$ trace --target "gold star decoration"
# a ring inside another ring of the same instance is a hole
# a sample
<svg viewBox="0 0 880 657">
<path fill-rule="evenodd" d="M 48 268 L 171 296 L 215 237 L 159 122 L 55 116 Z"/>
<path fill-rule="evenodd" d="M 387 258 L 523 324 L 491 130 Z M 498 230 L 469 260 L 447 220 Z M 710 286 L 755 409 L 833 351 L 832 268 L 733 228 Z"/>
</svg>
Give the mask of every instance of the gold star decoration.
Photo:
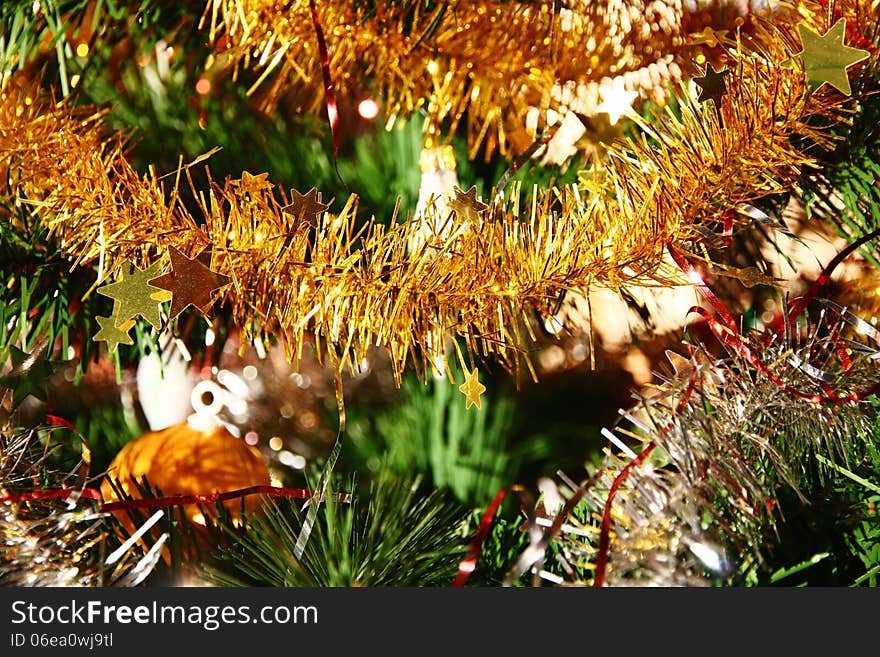
<svg viewBox="0 0 880 657">
<path fill-rule="evenodd" d="M 476 368 L 469 372 L 465 371 L 466 378 L 465 383 L 458 388 L 466 397 L 466 410 L 474 405 L 481 410 L 481 394 L 487 389 L 478 381 L 478 371 Z"/>
<path fill-rule="evenodd" d="M 725 77 L 729 72 L 725 69 L 720 71 L 716 71 L 711 63 L 707 63 L 705 75 L 701 77 L 694 78 L 694 82 L 700 89 L 698 101 L 703 103 L 710 99 L 713 100 L 716 108 L 720 109 L 722 101 L 722 97 L 727 94 L 727 90 L 725 81 Z"/>
<path fill-rule="evenodd" d="M 237 184 L 244 188 L 265 188 L 272 187 L 268 180 L 268 173 L 263 173 L 255 175 L 243 170 L 241 179 Z"/>
<path fill-rule="evenodd" d="M 607 171 L 603 169 L 595 168 L 585 169 L 578 172 L 578 180 L 580 187 L 592 195 L 604 194 L 607 190 Z"/>
<path fill-rule="evenodd" d="M 95 342 L 106 341 L 108 350 L 111 354 L 117 349 L 119 344 L 132 345 L 133 341 L 128 331 L 129 331 L 134 324 L 134 320 L 130 320 L 117 327 L 115 323 L 116 312 L 110 317 L 96 316 L 95 318 L 101 329 L 92 337 Z"/>
<path fill-rule="evenodd" d="M 48 343 L 44 341 L 29 354 L 14 346 L 10 348 L 11 369 L 8 373 L 0 378 L 0 388 L 10 389 L 13 394 L 13 408 L 17 407 L 29 394 L 42 401 L 47 401 L 47 380 L 56 370 L 58 363 L 49 361 L 46 357 Z"/>
<path fill-rule="evenodd" d="M 700 32 L 690 34 L 691 44 L 696 45 L 704 44 L 710 48 L 714 48 L 722 44 L 728 32 L 727 30 L 716 30 L 707 26 Z"/>
<path fill-rule="evenodd" d="M 291 189 L 292 203 L 282 207 L 282 212 L 288 213 L 293 215 L 296 221 L 294 228 L 304 223 L 313 228 L 317 227 L 318 219 L 319 215 L 329 208 L 329 204 L 322 203 L 320 194 L 313 186 L 305 195 L 301 194 L 296 189 Z"/>
<path fill-rule="evenodd" d="M 119 281 L 98 288 L 98 293 L 111 298 L 115 300 L 113 318 L 117 328 L 132 319 L 142 316 L 155 328 L 159 329 L 161 322 L 159 307 L 159 302 L 154 294 L 163 293 L 161 289 L 150 284 L 150 279 L 154 278 L 159 272 L 159 264 L 155 263 L 143 271 L 129 262 L 127 262 L 129 273 L 124 273 Z"/>
<path fill-rule="evenodd" d="M 802 59 L 806 76 L 809 82 L 819 88 L 823 83 L 828 83 L 846 95 L 851 95 L 851 88 L 846 67 L 869 58 L 870 52 L 850 47 L 844 45 L 846 26 L 846 18 L 840 18 L 822 37 L 803 24 L 798 24 L 798 29 L 804 49 L 795 56 Z"/>
<path fill-rule="evenodd" d="M 212 300 L 215 291 L 230 283 L 232 279 L 226 276 L 216 273 L 196 258 L 189 258 L 173 246 L 168 248 L 172 266 L 171 272 L 155 278 L 149 281 L 154 285 L 164 290 L 170 291 L 172 295 L 169 317 L 173 320 L 189 306 L 195 307 L 205 315 Z"/>
<path fill-rule="evenodd" d="M 622 77 L 616 77 L 610 86 L 606 86 L 600 90 L 603 100 L 595 109 L 596 114 L 604 113 L 608 114 L 611 125 L 616 125 L 622 116 L 632 110 L 632 104 L 638 95 L 637 91 L 626 91 L 624 87 L 624 82 Z"/>
<path fill-rule="evenodd" d="M 455 196 L 449 202 L 449 207 L 456 212 L 457 215 L 462 216 L 468 221 L 474 223 L 478 223 L 480 219 L 480 213 L 488 209 L 487 205 L 477 200 L 476 195 L 476 187 L 474 184 L 467 192 L 463 192 L 458 186 L 454 187 Z"/>
<path fill-rule="evenodd" d="M 244 193 L 255 195 L 263 191 L 267 191 L 272 189 L 273 185 L 268 179 L 268 173 L 263 173 L 255 175 L 243 170 L 240 180 L 235 180 L 231 181 L 232 185 L 239 188 Z"/>
<path fill-rule="evenodd" d="M 784 279 L 771 277 L 765 274 L 755 267 L 751 266 L 740 268 L 729 266 L 723 266 L 717 265 L 713 267 L 713 273 L 734 278 L 738 280 L 746 287 L 751 288 L 757 285 L 777 286 L 784 283 Z"/>
<path fill-rule="evenodd" d="M 700 383 L 705 390 L 714 392 L 718 390 L 718 386 L 721 382 L 717 375 L 713 373 L 716 369 L 704 352 L 698 350 L 693 353 L 691 358 L 687 358 L 667 349 L 665 353 L 674 371 L 673 377 L 675 380 L 688 382 L 694 377 L 699 377 Z"/>
</svg>

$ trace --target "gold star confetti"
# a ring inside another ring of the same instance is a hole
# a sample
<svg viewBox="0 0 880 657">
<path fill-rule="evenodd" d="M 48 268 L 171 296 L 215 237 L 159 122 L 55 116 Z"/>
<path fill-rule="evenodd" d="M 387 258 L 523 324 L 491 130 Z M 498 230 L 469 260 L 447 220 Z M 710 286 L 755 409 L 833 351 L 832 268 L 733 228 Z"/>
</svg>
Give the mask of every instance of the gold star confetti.
<svg viewBox="0 0 880 657">
<path fill-rule="evenodd" d="M 395 384 L 409 366 L 424 370 L 428 363 L 411 360 L 411 353 L 438 354 L 436 325 L 455 314 L 467 320 L 450 322 L 450 332 L 513 369 L 532 344 L 532 336 L 518 330 L 522 308 L 533 307 L 543 315 L 558 314 L 548 307 L 566 291 L 596 284 L 623 290 L 651 282 L 666 285 L 661 263 L 666 244 L 710 242 L 719 236 L 699 230 L 726 221 L 726 198 L 746 204 L 784 189 L 811 155 L 802 149 L 846 113 L 838 93 L 822 93 L 803 99 L 804 76 L 763 63 L 793 56 L 789 36 L 798 24 L 786 15 L 777 29 L 755 31 L 753 48 L 731 48 L 726 55 L 730 125 L 726 131 L 707 130 L 701 118 L 688 112 L 670 115 L 650 126 L 651 139 L 642 132 L 621 135 L 603 166 L 608 172 L 606 191 L 584 202 L 577 189 L 538 186 L 524 203 L 518 187 L 489 205 L 500 225 L 457 232 L 455 243 L 440 256 L 407 248 L 419 222 L 386 217 L 364 220 L 352 196 L 334 216 L 332 230 L 322 231 L 319 263 L 309 267 L 307 231 L 300 229 L 295 250 L 280 237 L 294 224 L 272 193 L 246 194 L 229 181 L 196 192 L 207 197 L 197 216 L 176 200 L 170 204 L 157 178 L 137 176 L 120 148 L 105 159 L 92 157 L 98 144 L 108 144 L 99 111 L 72 106 L 61 110 L 31 86 L 9 88 L 0 100 L 0 114 L 6 126 L 4 158 L 22 168 L 16 199 L 35 201 L 34 214 L 58 239 L 62 254 L 81 266 L 101 263 L 114 272 L 152 250 L 174 245 L 189 254 L 197 242 L 223 257 L 223 271 L 236 272 L 234 289 L 227 291 L 231 322 L 254 339 L 277 340 L 297 365 L 313 330 L 321 332 L 320 356 L 331 352 L 337 374 L 362 360 L 369 344 L 386 348 L 394 364 Z M 803 12 L 808 25 L 818 25 L 824 15 L 814 7 Z M 118 198 L 150 199 L 118 212 Z M 733 229 L 744 226 L 749 215 L 736 211 Z M 747 93 L 733 93 L 733 77 Z M 76 139 L 56 140 L 58 133 L 74 135 Z M 402 206 L 396 218 L 412 214 Z M 725 175 L 715 175 L 720 161 Z M 595 123 L 607 123 L 603 113 Z"/>
<path fill-rule="evenodd" d="M 161 322 L 159 307 L 159 303 L 153 295 L 161 293 L 161 289 L 150 284 L 150 280 L 159 273 L 159 264 L 156 263 L 144 270 L 140 270 L 128 261 L 124 270 L 131 272 L 123 275 L 121 280 L 98 288 L 97 292 L 115 300 L 113 318 L 117 327 L 140 316 L 147 320 L 153 327 L 159 329 Z"/>
<path fill-rule="evenodd" d="M 206 266 L 196 258 L 189 258 L 173 246 L 168 248 L 172 264 L 172 272 L 152 279 L 150 283 L 164 290 L 170 291 L 172 295 L 172 303 L 170 311 L 170 319 L 174 319 L 190 305 L 200 310 L 203 314 L 207 312 L 215 291 L 231 282 L 229 277 L 216 273 Z"/>
<path fill-rule="evenodd" d="M 295 218 L 296 222 L 294 227 L 298 227 L 301 223 L 305 223 L 313 228 L 317 227 L 318 216 L 329 208 L 329 204 L 322 204 L 320 193 L 313 187 L 304 195 L 300 194 L 297 190 L 291 188 L 292 202 L 281 209 L 284 213 L 292 214 Z"/>
<path fill-rule="evenodd" d="M 580 170 L 577 175 L 579 183 L 584 190 L 592 195 L 604 194 L 607 189 L 607 173 L 604 169 L 596 168 Z"/>
<path fill-rule="evenodd" d="M 48 396 L 46 387 L 48 378 L 55 373 L 57 363 L 47 360 L 46 355 L 48 343 L 44 341 L 32 350 L 30 354 L 14 346 L 10 350 L 10 356 L 12 368 L 8 373 L 0 378 L 0 388 L 12 389 L 13 395 L 13 408 L 17 407 L 29 394 L 45 402 Z"/>
<path fill-rule="evenodd" d="M 710 361 L 702 350 L 695 351 L 689 359 L 667 349 L 665 353 L 674 371 L 673 379 L 680 381 L 691 381 L 694 377 L 699 376 L 700 384 L 704 390 L 716 392 L 721 381 L 713 373 L 717 367 Z"/>
<path fill-rule="evenodd" d="M 243 170 L 241 181 L 242 186 L 258 185 L 259 186 L 268 186 L 272 185 L 268 181 L 268 173 L 263 173 L 255 175 Z"/>
<path fill-rule="evenodd" d="M 463 192 L 459 187 L 454 186 L 455 197 L 449 201 L 449 207 L 456 212 L 457 215 L 462 216 L 468 221 L 478 223 L 480 219 L 480 213 L 488 209 L 487 205 L 477 200 L 476 195 L 476 187 L 474 184 L 467 192 Z"/>
<path fill-rule="evenodd" d="M 624 81 L 622 77 L 615 78 L 610 86 L 605 86 L 601 91 L 603 101 L 595 109 L 596 114 L 604 113 L 608 114 L 611 125 L 616 125 L 622 115 L 632 111 L 632 104 L 638 95 L 637 91 L 626 91 L 624 87 Z"/>
<path fill-rule="evenodd" d="M 691 44 L 695 45 L 704 44 L 710 48 L 714 48 L 721 45 L 728 31 L 726 30 L 715 30 L 707 26 L 700 32 L 690 34 Z"/>
<path fill-rule="evenodd" d="M 705 76 L 694 78 L 694 82 L 701 89 L 698 100 L 701 104 L 710 99 L 713 100 L 716 108 L 720 109 L 722 101 L 722 97 L 727 94 L 727 90 L 725 81 L 725 77 L 729 72 L 725 69 L 720 71 L 716 71 L 710 62 L 706 68 Z"/>
<path fill-rule="evenodd" d="M 268 173 L 263 173 L 255 175 L 243 170 L 240 181 L 231 181 L 231 184 L 241 189 L 246 192 L 253 193 L 258 193 L 263 190 L 268 190 L 272 188 L 272 184 L 268 181 Z"/>
<path fill-rule="evenodd" d="M 797 25 L 804 50 L 796 55 L 802 59 L 806 76 L 809 82 L 819 87 L 826 82 L 846 95 L 851 95 L 851 88 L 846 68 L 851 65 L 867 59 L 871 53 L 867 51 L 849 47 L 844 45 L 846 26 L 846 18 L 841 18 L 822 37 L 803 24 Z"/>
<path fill-rule="evenodd" d="M 474 405 L 481 410 L 481 394 L 486 390 L 485 386 L 480 383 L 478 379 L 478 371 L 476 368 L 469 372 L 465 371 L 466 379 L 465 383 L 458 388 L 466 397 L 466 410 Z"/>
<path fill-rule="evenodd" d="M 691 360 L 680 355 L 672 350 L 666 349 L 665 354 L 673 368 L 674 372 L 674 376 L 680 379 L 685 379 L 691 376 L 694 371 L 694 366 Z"/>
<path fill-rule="evenodd" d="M 172 295 L 170 291 L 161 289 L 151 295 L 151 297 L 159 303 L 171 301 Z"/>
<path fill-rule="evenodd" d="M 115 313 L 109 317 L 97 316 L 95 318 L 101 329 L 92 337 L 95 342 L 105 341 L 109 352 L 112 353 L 117 349 L 119 344 L 132 345 L 133 341 L 128 332 L 134 324 L 134 320 L 130 320 L 117 327 L 115 324 Z"/>
<path fill-rule="evenodd" d="M 740 268 L 729 266 L 724 266 L 716 265 L 713 269 L 713 273 L 734 278 L 738 280 L 746 287 L 751 288 L 757 285 L 777 286 L 784 283 L 784 279 L 772 277 L 765 274 L 755 267 L 751 266 Z"/>
</svg>

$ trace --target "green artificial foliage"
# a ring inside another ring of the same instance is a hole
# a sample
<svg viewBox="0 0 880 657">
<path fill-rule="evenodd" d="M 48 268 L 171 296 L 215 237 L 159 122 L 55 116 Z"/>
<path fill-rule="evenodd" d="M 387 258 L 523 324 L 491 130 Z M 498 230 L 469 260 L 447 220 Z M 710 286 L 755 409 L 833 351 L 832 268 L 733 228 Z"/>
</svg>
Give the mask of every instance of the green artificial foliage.
<svg viewBox="0 0 880 657">
<path fill-rule="evenodd" d="M 63 97 L 69 95 L 75 87 L 75 76 L 83 76 L 86 69 L 98 62 L 78 52 L 80 45 L 90 49 L 96 47 L 107 48 L 118 47 L 134 39 L 141 47 L 148 48 L 161 39 L 165 34 L 190 21 L 192 6 L 187 2 L 171 2 L 159 0 L 140 0 L 134 3 L 118 0 L 9 0 L 0 4 L 0 70 L 23 69 L 27 67 L 41 67 L 55 80 Z"/>
<path fill-rule="evenodd" d="M 837 137 L 833 150 L 822 153 L 822 169 L 806 171 L 803 182 L 807 215 L 836 227 L 841 234 L 851 239 L 867 234 L 880 226 L 880 62 L 875 57 L 871 65 L 873 74 L 864 76 L 857 91 L 860 101 L 849 120 L 834 127 L 833 134 Z M 874 268 L 880 268 L 880 245 L 875 241 L 862 248 L 861 252 Z"/>
<path fill-rule="evenodd" d="M 528 534 L 525 527 L 524 518 L 517 516 L 515 508 L 510 504 L 506 504 L 497 513 L 482 548 L 474 570 L 466 584 L 471 587 L 488 586 L 501 586 L 522 552 L 528 546 Z M 478 527 L 482 514 L 476 510 L 472 515 L 472 524 Z M 524 575 L 513 585 L 520 586 L 528 585 L 528 575 Z"/>
<path fill-rule="evenodd" d="M 454 579 L 458 564 L 467 549 L 466 516 L 461 507 L 435 491 L 424 493 L 417 480 L 397 478 L 386 469 L 371 478 L 368 494 L 357 493 L 352 480 L 345 486 L 329 486 L 301 557 L 297 559 L 296 548 L 305 515 L 297 502 L 285 500 L 267 502 L 262 512 L 248 517 L 249 529 L 231 547 L 221 551 L 222 567 L 210 569 L 207 575 L 222 585 L 309 586 L 423 586 L 448 585 Z M 353 491 L 348 501 L 340 502 L 333 494 Z"/>
<path fill-rule="evenodd" d="M 92 332 L 90 319 L 94 313 L 107 314 L 113 305 L 106 299 L 93 295 L 84 302 L 83 297 L 95 280 L 94 272 L 79 268 L 74 270 L 70 261 L 60 256 L 57 248 L 45 229 L 22 207 L 10 207 L 9 199 L 0 196 L 0 283 L 4 291 L 3 302 L 0 306 L 0 363 L 6 362 L 14 345 L 29 353 L 40 343 L 51 345 L 46 356 L 50 360 L 68 360 L 71 347 L 87 341 L 82 338 Z M 77 355 L 85 362 L 93 354 L 92 344 L 86 344 L 84 350 Z"/>
<path fill-rule="evenodd" d="M 403 475 L 426 475 L 431 484 L 440 489 L 448 489 L 459 501 L 478 507 L 486 504 L 503 487 L 512 483 L 517 474 L 521 456 L 510 443 L 514 407 L 511 399 L 500 396 L 489 398 L 484 394 L 481 409 L 465 407 L 464 398 L 455 385 L 447 379 L 430 378 L 426 384 L 408 376 L 402 385 L 400 401 L 379 412 L 354 408 L 348 430 L 347 445 L 352 455 L 368 467 L 376 468 L 384 460 L 389 468 Z M 463 381 L 463 375 L 455 369 L 456 381 Z"/>
<path fill-rule="evenodd" d="M 181 584 L 200 578 L 229 586 L 446 586 L 454 580 L 488 503 L 502 489 L 585 464 L 600 468 L 606 441 L 598 431 L 612 422 L 628 382 L 613 380 L 620 372 L 561 372 L 515 392 L 480 367 L 487 390 L 480 409 L 465 407 L 460 370 L 451 370 L 455 380 L 407 377 L 391 404 L 350 404 L 338 471 L 357 472 L 357 478 L 332 474 L 324 502 L 304 508 L 303 502 L 267 497 L 264 509 L 239 522 L 222 503 L 204 511 L 206 527 L 195 527 L 172 508 L 111 568 L 103 561 L 119 547 L 131 526 L 142 527 L 156 512 L 148 508 L 101 515 L 90 501 L 72 511 L 61 501 L 22 504 L 0 521 L 0 585 L 28 585 L 36 572 L 48 583 L 59 582 L 33 566 L 38 558 L 62 572 L 77 554 L 86 584 Z M 158 0 L 11 0 L 0 3 L 0 69 L 43 81 L 58 98 L 107 109 L 107 127 L 127 135 L 127 157 L 140 173 L 173 174 L 181 164 L 205 161 L 188 169 L 196 190 L 248 173 L 263 174 L 281 190 L 317 188 L 335 212 L 353 192 L 359 197 L 359 216 L 386 222 L 410 219 L 419 197 L 423 125 L 418 115 L 390 129 L 356 115 L 357 97 L 339 98 L 344 127 L 337 163 L 325 112 L 302 116 L 294 98 L 283 97 L 271 114 L 256 110 L 260 100 L 247 92 L 257 73 L 241 69 L 236 80 L 216 62 L 218 52 L 196 25 L 205 3 Z M 722 461 L 731 471 L 706 475 L 707 487 L 737 475 L 769 502 L 765 527 L 753 527 L 726 507 L 725 489 L 702 511 L 706 527 L 740 543 L 738 572 L 705 580 L 710 584 L 876 586 L 880 580 L 880 431 L 876 398 L 868 405 L 817 409 L 786 394 L 739 362 L 724 381 L 755 413 L 735 424 L 715 424 L 722 409 L 707 403 L 690 426 L 690 439 L 705 438 L 724 456 L 735 446 L 737 459 Z M 70 389 L 105 352 L 94 340 L 95 316 L 110 316 L 113 302 L 95 292 L 98 268 L 73 267 L 26 203 L 14 199 L 16 171 L 7 171 L 0 192 L 0 392 L 0 490 L 14 492 L 96 482 L 121 446 L 144 431 L 136 407 L 121 396 Z M 880 227 L 880 64 L 875 56 L 855 82 L 850 120 L 835 124 L 833 148 L 809 148 L 821 166 L 806 170 L 792 196 L 802 196 L 810 220 L 829 224 L 851 239 Z M 537 533 L 532 500 L 511 493 L 493 521 L 467 586 L 500 586 Z M 574 161 L 564 169 L 495 157 L 469 159 L 464 120 L 458 134 L 447 135 L 456 153 L 458 184 L 488 201 L 495 185 L 516 167 L 505 188 L 573 184 L 583 163 Z M 705 241 L 714 262 L 768 271 L 767 242 L 785 259 L 781 226 L 758 223 L 724 243 L 716 226 L 696 226 L 718 238 Z M 545 574 L 584 584 L 594 576 L 596 534 L 561 534 L 550 542 L 539 563 Z M 110 358 L 117 382 L 158 345 L 156 333 L 142 322 L 133 329 L 134 346 L 117 350 Z M 205 319 L 188 312 L 177 335 L 196 358 L 204 353 Z M 576 504 L 567 522 L 595 529 L 607 488 Z M 586 117 L 588 137 L 604 143 L 623 134 L 651 136 L 635 123 L 605 126 Z M 652 125 L 682 117 L 675 95 L 668 105 L 644 104 L 643 120 Z M 216 359 L 235 330 L 221 307 L 214 328 Z M 760 323 L 764 299 L 775 291 L 755 290 L 741 330 Z M 421 39 L 429 39 L 450 5 L 400 0 L 409 7 L 438 14 Z M 34 407 L 66 419 L 77 431 L 48 428 L 33 418 Z M 755 202 L 773 218 L 780 217 L 790 195 L 780 194 Z M 316 518 L 301 556 L 294 553 L 310 508 Z M 880 242 L 861 249 L 870 266 L 880 269 Z M 511 584 L 525 586 L 548 582 L 531 568 Z M 91 454 L 88 482 L 78 480 L 85 442 Z M 24 377 L 16 368 L 36 350 L 39 365 Z M 712 287 L 735 310 L 736 294 L 713 280 Z M 144 480 L 138 484 L 138 496 L 148 499 L 163 495 Z M 754 441 L 755 436 L 772 438 L 772 451 Z M 182 189 L 185 204 L 196 208 L 190 189 Z M 854 374 L 845 371 L 835 383 L 853 383 Z M 666 474 L 672 479 L 684 470 L 673 465 Z M 368 17 L 375 2 L 361 2 Z M 775 368 L 791 354 L 780 353 Z"/>
</svg>

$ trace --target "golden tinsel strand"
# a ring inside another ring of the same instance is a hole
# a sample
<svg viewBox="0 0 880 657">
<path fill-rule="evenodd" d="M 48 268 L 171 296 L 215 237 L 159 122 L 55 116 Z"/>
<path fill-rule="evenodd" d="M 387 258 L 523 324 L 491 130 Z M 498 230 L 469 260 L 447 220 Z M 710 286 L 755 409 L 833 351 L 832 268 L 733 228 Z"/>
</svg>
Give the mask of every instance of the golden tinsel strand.
<svg viewBox="0 0 880 657">
<path fill-rule="evenodd" d="M 662 99 L 698 50 L 689 33 L 699 31 L 720 13 L 732 19 L 739 14 L 732 3 L 710 1 L 697 3 L 698 11 L 686 14 L 682 0 L 604 0 L 600 2 L 520 2 L 368 3 L 336 2 L 315 4 L 327 40 L 331 73 L 338 93 L 361 92 L 366 78 L 372 81 L 371 91 L 384 98 L 388 126 L 421 110 L 427 111 L 429 138 L 445 121 L 447 134 L 453 134 L 460 121 L 466 117 L 472 158 L 482 145 L 487 157 L 498 148 L 502 153 L 523 151 L 529 143 L 523 120 L 529 109 L 585 112 L 602 81 L 622 75 L 628 89 L 640 91 L 645 98 Z M 210 0 L 201 23 L 221 49 L 209 64 L 256 72 L 250 92 L 257 93 L 263 110 L 272 110 L 284 94 L 293 93 L 305 111 L 316 112 L 324 101 L 320 61 L 308 0 L 279 3 L 274 0 Z"/>
<path fill-rule="evenodd" d="M 728 94 L 721 114 L 695 102 L 680 89 L 680 117 L 669 111 L 654 125 L 643 124 L 643 135 L 616 143 L 588 186 L 535 190 L 525 204 L 517 192 L 495 202 L 479 222 L 464 223 L 458 214 L 434 218 L 437 225 L 452 221 L 455 230 L 424 241 L 418 249 L 408 252 L 414 222 L 357 225 L 357 197 L 351 196 L 338 214 L 325 214 L 312 235 L 281 209 L 284 203 L 265 175 L 249 175 L 195 191 L 201 202 L 200 217 L 193 217 L 178 200 L 176 189 L 188 172 L 184 167 L 164 183 L 154 174 L 138 177 L 121 153 L 121 138 L 104 134 L 98 112 L 49 103 L 32 89 L 6 85 L 0 104 L 0 170 L 21 202 L 30 204 L 77 264 L 100 263 L 102 275 L 119 272 L 126 260 L 145 266 L 165 257 L 169 245 L 191 255 L 210 247 L 212 269 L 234 280 L 223 294 L 235 323 L 248 338 L 278 338 L 295 363 L 311 335 L 338 372 L 355 370 L 372 344 L 388 348 L 397 379 L 411 361 L 422 374 L 439 335 L 464 336 L 472 357 L 494 356 L 516 371 L 531 340 L 527 315 L 533 309 L 547 317 L 562 293 L 601 284 L 613 289 L 648 283 L 672 284 L 682 279 L 662 261 L 666 244 L 701 241 L 700 227 L 716 230 L 729 209 L 787 189 L 810 159 L 795 146 L 796 139 L 825 140 L 816 120 L 838 121 L 843 97 L 827 90 L 807 95 L 801 71 L 778 65 L 798 51 L 791 24 L 755 24 L 748 44 L 728 51 Z"/>
</svg>

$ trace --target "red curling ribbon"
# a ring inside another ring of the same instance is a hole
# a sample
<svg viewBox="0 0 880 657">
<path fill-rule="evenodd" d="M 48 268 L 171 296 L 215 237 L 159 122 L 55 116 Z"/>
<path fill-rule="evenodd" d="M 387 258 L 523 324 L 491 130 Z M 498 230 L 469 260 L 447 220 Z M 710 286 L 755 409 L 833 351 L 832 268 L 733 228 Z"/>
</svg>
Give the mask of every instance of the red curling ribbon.
<svg viewBox="0 0 880 657">
<path fill-rule="evenodd" d="M 0 503 L 52 499 L 66 499 L 78 493 L 85 498 L 102 502 L 99 507 L 101 511 L 109 512 L 121 510 L 164 508 L 189 504 L 208 504 L 258 494 L 295 499 L 309 499 L 315 492 L 309 489 L 266 486 L 252 486 L 231 491 L 206 494 L 177 495 L 148 499 L 134 499 L 105 503 L 99 490 L 92 488 L 77 489 L 67 488 L 27 492 L 0 497 Z M 349 494 L 341 493 L 334 496 L 340 502 L 349 502 Z"/>
<path fill-rule="evenodd" d="M 644 461 L 657 446 L 652 442 L 629 463 L 621 471 L 615 478 L 609 490 L 604 509 L 596 564 L 596 572 L 593 587 L 602 587 L 604 583 L 610 543 L 611 507 L 618 490 L 630 473 Z"/>
<path fill-rule="evenodd" d="M 347 186 L 341 176 L 338 169 L 339 137 L 339 116 L 338 105 L 330 69 L 330 60 L 324 34 L 316 7 L 315 0 L 309 0 L 310 11 L 317 38 L 319 51 L 321 58 L 321 70 L 324 84 L 327 113 L 333 141 L 333 156 L 335 172 L 347 190 Z"/>
<path fill-rule="evenodd" d="M 676 413 L 681 414 L 685 408 L 689 399 L 694 391 L 696 386 L 697 373 L 695 370 L 689 380 L 688 385 L 676 408 Z"/>
<path fill-rule="evenodd" d="M 809 393 L 795 388 L 782 380 L 768 369 L 751 348 L 744 343 L 741 337 L 731 314 L 717 296 L 712 293 L 699 274 L 670 244 L 668 249 L 674 260 L 724 321 L 723 323 L 713 316 L 704 308 L 695 306 L 688 311 L 700 314 L 707 322 L 708 327 L 719 340 L 747 361 L 763 375 L 783 390 L 795 396 L 815 403 L 842 404 L 858 402 L 867 397 L 880 391 L 880 382 L 863 391 L 840 395 L 835 394 L 829 386 L 820 384 L 824 394 Z M 880 228 L 863 236 L 838 253 L 828 264 L 805 295 L 791 302 L 787 312 L 788 320 L 791 324 L 803 313 L 807 306 L 830 281 L 831 274 L 847 257 L 862 246 L 880 235 Z"/>
<path fill-rule="evenodd" d="M 840 324 L 839 323 L 833 327 L 831 337 L 834 343 L 834 347 L 837 357 L 843 368 L 845 373 L 849 373 L 852 369 L 853 365 L 852 359 L 850 358 L 847 346 L 841 336 Z"/>
<path fill-rule="evenodd" d="M 794 396 L 816 403 L 826 403 L 835 405 L 858 402 L 866 396 L 875 393 L 880 387 L 880 383 L 876 384 L 864 392 L 841 395 L 837 395 L 823 387 L 826 394 L 822 395 L 802 391 L 783 381 L 769 370 L 757 356 L 754 351 L 743 342 L 738 334 L 732 333 L 704 308 L 694 306 L 688 312 L 695 312 L 703 316 L 714 335 L 722 342 L 742 357 L 764 376 L 783 390 Z"/>
<path fill-rule="evenodd" d="M 852 360 L 849 354 L 848 348 L 844 342 L 840 341 L 836 343 L 836 353 L 841 364 L 843 366 L 844 372 L 848 373 L 852 370 L 853 364 Z"/>
<path fill-rule="evenodd" d="M 688 278 L 699 290 L 704 297 L 732 331 L 737 334 L 737 325 L 733 316 L 722 302 L 709 288 L 699 273 L 670 243 L 667 248 L 671 256 L 676 263 L 682 270 Z"/>
<path fill-rule="evenodd" d="M 34 491 L 23 493 L 8 495 L 0 497 L 0 503 L 11 502 L 20 502 L 40 500 L 61 499 L 67 499 L 78 493 L 82 497 L 98 501 L 102 499 L 100 491 L 92 488 L 62 488 L 57 489 Z"/>
<path fill-rule="evenodd" d="M 466 558 L 460 562 L 458 575 L 450 586 L 453 587 L 462 587 L 466 582 L 476 567 L 476 563 L 497 511 L 507 494 L 509 489 L 505 487 L 498 492 L 485 511 L 481 519 L 477 534 L 469 549 Z"/>
<path fill-rule="evenodd" d="M 849 256 L 864 245 L 880 236 L 880 227 L 858 239 L 838 253 L 825 267 L 805 295 L 794 300 L 789 304 L 788 313 L 788 322 L 793 323 L 803 313 L 809 303 L 814 300 L 822 289 L 830 283 L 833 271 Z"/>
<path fill-rule="evenodd" d="M 258 494 L 295 499 L 309 499 L 315 492 L 311 490 L 300 488 L 290 488 L 267 486 L 252 486 L 246 488 L 219 493 L 180 495 L 149 499 L 126 500 L 102 504 L 100 510 L 110 512 L 119 510 L 165 508 L 190 504 L 211 504 L 231 499 L 241 498 L 249 495 Z M 345 494 L 338 494 L 337 499 L 341 502 L 347 502 L 349 497 Z"/>
<path fill-rule="evenodd" d="M 59 416 L 52 414 L 46 414 L 46 420 L 53 425 L 62 427 L 70 430 L 78 434 L 79 433 L 75 426 L 69 421 Z"/>
<path fill-rule="evenodd" d="M 734 214 L 733 210 L 730 210 L 725 213 L 723 221 L 723 239 L 726 247 L 731 248 L 733 244 L 732 236 L 733 234 L 733 224 Z"/>
</svg>

